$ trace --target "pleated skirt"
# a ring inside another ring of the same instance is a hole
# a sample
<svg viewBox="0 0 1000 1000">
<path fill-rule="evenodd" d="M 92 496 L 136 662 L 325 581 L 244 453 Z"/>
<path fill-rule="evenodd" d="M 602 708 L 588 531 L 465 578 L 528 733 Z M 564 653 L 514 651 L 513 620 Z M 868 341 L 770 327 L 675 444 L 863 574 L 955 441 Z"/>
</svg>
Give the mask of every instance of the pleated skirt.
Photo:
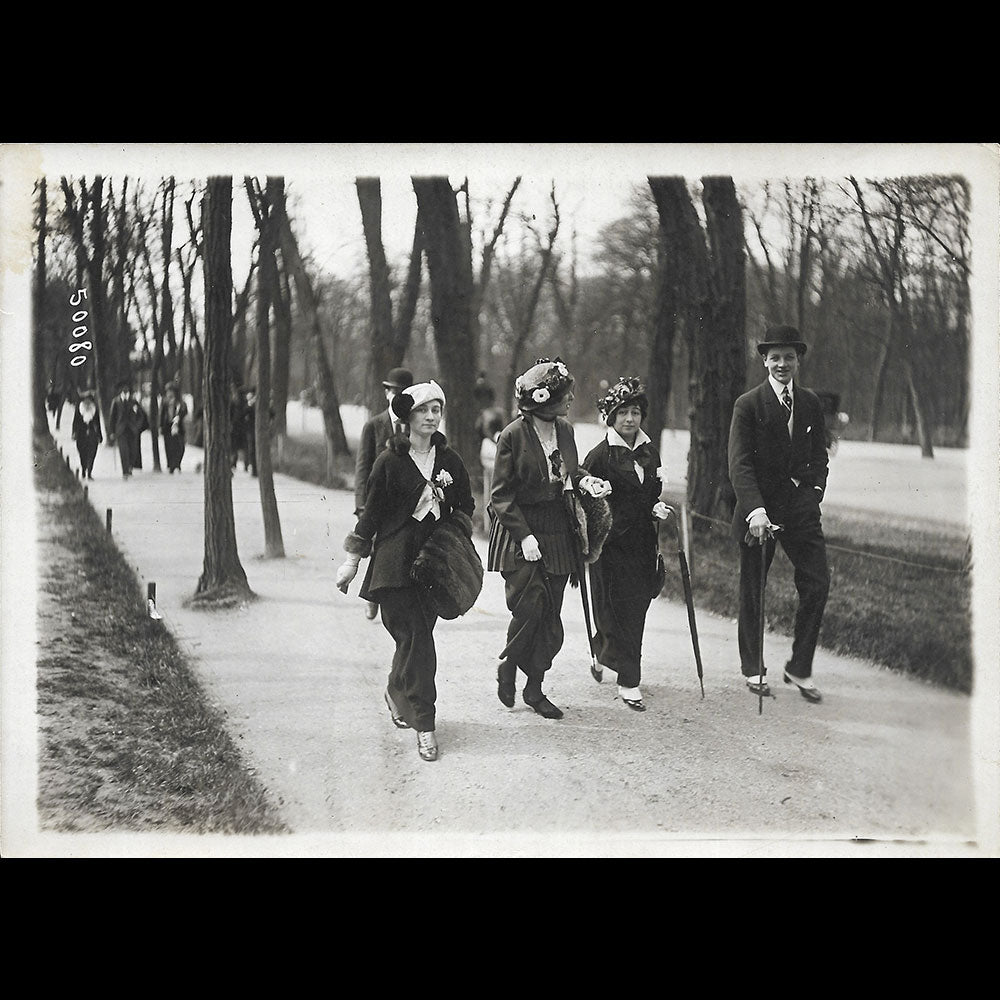
<svg viewBox="0 0 1000 1000">
<path fill-rule="evenodd" d="M 542 554 L 542 565 L 549 574 L 569 574 L 576 571 L 576 539 L 565 496 L 561 495 L 554 499 L 534 504 L 520 504 L 519 508 L 538 543 Z M 495 572 L 515 569 L 524 562 L 520 546 L 498 519 L 494 517 L 490 533 L 487 569 Z"/>
</svg>

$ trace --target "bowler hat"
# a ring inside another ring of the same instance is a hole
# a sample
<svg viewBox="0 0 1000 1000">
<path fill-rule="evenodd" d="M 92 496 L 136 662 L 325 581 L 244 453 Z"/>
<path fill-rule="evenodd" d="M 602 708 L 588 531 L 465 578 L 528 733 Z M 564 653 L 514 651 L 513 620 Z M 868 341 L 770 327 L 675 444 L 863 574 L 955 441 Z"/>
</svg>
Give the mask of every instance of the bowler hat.
<svg viewBox="0 0 1000 1000">
<path fill-rule="evenodd" d="M 406 368 L 398 367 L 390 370 L 386 377 L 382 383 L 384 387 L 395 389 L 399 391 L 413 385 L 414 379 L 412 372 Z"/>
<path fill-rule="evenodd" d="M 797 328 L 789 325 L 781 325 L 768 328 L 765 333 L 765 339 L 757 344 L 758 353 L 764 358 L 771 348 L 782 346 L 793 346 L 800 356 L 805 354 L 808 346 L 800 339 L 801 335 Z"/>
</svg>

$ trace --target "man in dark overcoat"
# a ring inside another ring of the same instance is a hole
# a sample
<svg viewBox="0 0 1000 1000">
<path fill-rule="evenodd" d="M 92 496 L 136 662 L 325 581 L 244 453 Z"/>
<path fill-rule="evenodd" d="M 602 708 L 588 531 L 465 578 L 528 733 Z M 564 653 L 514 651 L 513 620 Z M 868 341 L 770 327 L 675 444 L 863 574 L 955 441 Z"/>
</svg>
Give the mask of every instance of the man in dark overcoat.
<svg viewBox="0 0 1000 1000">
<path fill-rule="evenodd" d="M 141 448 L 141 433 L 149 428 L 148 417 L 138 400 L 134 397 L 131 385 L 127 382 L 121 382 L 118 387 L 118 393 L 112 403 L 108 419 L 109 443 L 118 445 L 123 477 L 127 479 L 131 477 L 132 469 L 142 469 Z"/>
<path fill-rule="evenodd" d="M 796 383 L 800 362 L 808 349 L 795 326 L 772 326 L 757 347 L 768 375 L 762 383 L 735 400 L 728 449 L 729 476 L 737 497 L 731 529 L 740 549 L 740 601 L 738 631 L 741 671 L 752 694 L 770 693 L 758 660 L 761 592 L 761 558 L 765 558 L 765 574 L 772 563 L 777 538 L 793 566 L 798 599 L 791 659 L 784 667 L 784 682 L 796 685 L 803 697 L 814 703 L 822 698 L 812 679 L 812 664 L 830 584 L 820 507 L 827 485 L 828 463 L 823 406 L 815 392 Z"/>
<path fill-rule="evenodd" d="M 396 420 L 390 408 L 390 404 L 397 393 L 413 385 L 414 379 L 412 372 L 406 368 L 398 367 L 390 370 L 382 383 L 387 407 L 367 421 L 362 428 L 356 459 L 355 482 L 355 517 L 360 517 L 364 511 L 369 477 L 376 458 L 394 433 Z M 372 621 L 378 613 L 378 603 L 369 600 L 366 604 L 366 617 Z"/>
</svg>

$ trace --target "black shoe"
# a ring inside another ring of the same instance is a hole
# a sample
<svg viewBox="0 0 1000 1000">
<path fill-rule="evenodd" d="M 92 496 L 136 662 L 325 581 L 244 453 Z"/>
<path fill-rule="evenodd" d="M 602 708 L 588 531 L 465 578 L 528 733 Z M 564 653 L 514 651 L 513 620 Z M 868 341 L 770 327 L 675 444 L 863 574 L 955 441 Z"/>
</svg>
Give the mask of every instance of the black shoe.
<svg viewBox="0 0 1000 1000">
<path fill-rule="evenodd" d="M 637 699 L 637 700 L 622 698 L 623 704 L 630 709 L 637 712 L 646 712 L 646 707 L 642 699 Z"/>
<path fill-rule="evenodd" d="M 529 700 L 527 693 L 522 693 L 523 701 L 538 714 L 545 718 L 556 720 L 563 718 L 563 712 L 553 704 L 542 694 L 538 700 Z"/>
<path fill-rule="evenodd" d="M 515 700 L 516 694 L 514 677 L 508 680 L 503 677 L 504 667 L 500 666 L 497 672 L 497 695 L 502 704 L 506 707 L 513 708 L 515 704 Z"/>
</svg>

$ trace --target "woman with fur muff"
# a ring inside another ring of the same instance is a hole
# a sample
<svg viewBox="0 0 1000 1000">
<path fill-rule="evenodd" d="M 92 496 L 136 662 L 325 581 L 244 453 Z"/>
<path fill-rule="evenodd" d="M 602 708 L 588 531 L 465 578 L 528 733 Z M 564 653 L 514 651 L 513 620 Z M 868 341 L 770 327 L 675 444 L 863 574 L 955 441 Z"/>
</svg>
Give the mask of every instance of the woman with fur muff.
<svg viewBox="0 0 1000 1000">
<path fill-rule="evenodd" d="M 468 472 L 460 456 L 448 446 L 445 437 L 438 430 L 444 413 L 445 393 L 433 380 L 402 389 L 390 402 L 393 414 L 402 424 L 376 459 L 368 480 L 365 505 L 354 530 L 344 541 L 347 558 L 337 572 L 337 586 L 344 594 L 357 573 L 360 558 L 371 556 L 359 596 L 380 606 L 382 623 L 396 644 L 384 699 L 396 727 L 416 730 L 420 758 L 431 762 L 439 757 L 435 733 L 436 671 L 437 663 L 433 632 L 438 616 L 426 589 L 413 580 L 411 572 L 423 545 L 443 518 L 459 520 L 471 539 L 474 504 Z"/>
<path fill-rule="evenodd" d="M 95 393 L 91 390 L 85 390 L 76 406 L 72 426 L 72 438 L 76 443 L 81 465 L 81 477 L 93 480 L 92 471 L 99 444 L 103 441 L 100 413 L 95 401 Z"/>
<path fill-rule="evenodd" d="M 638 377 L 620 378 L 597 403 L 608 432 L 587 456 L 583 463 L 589 472 L 613 484 L 609 500 L 613 524 L 599 556 L 590 567 L 596 634 L 595 653 L 599 667 L 593 677 L 600 682 L 604 667 L 617 672 L 618 695 L 626 707 L 639 712 L 646 711 L 640 687 L 642 643 L 646 618 L 651 601 L 662 584 L 657 572 L 657 520 L 667 519 L 668 511 L 661 499 L 664 477 L 658 451 L 641 426 L 648 413 L 648 399 Z"/>
<path fill-rule="evenodd" d="M 571 574 L 578 574 L 582 561 L 570 494 L 583 493 L 599 499 L 610 493 L 610 485 L 579 467 L 573 427 L 566 418 L 574 398 L 574 379 L 561 359 L 538 359 L 515 383 L 516 403 L 521 414 L 504 428 L 497 441 L 491 496 L 492 518 L 487 569 L 502 573 L 507 606 L 512 616 L 497 672 L 498 698 L 506 707 L 513 708 L 518 667 L 527 677 L 522 693 L 524 702 L 545 719 L 560 719 L 564 714 L 542 691 L 545 676 L 564 641 L 561 613 L 564 593 Z"/>
</svg>

